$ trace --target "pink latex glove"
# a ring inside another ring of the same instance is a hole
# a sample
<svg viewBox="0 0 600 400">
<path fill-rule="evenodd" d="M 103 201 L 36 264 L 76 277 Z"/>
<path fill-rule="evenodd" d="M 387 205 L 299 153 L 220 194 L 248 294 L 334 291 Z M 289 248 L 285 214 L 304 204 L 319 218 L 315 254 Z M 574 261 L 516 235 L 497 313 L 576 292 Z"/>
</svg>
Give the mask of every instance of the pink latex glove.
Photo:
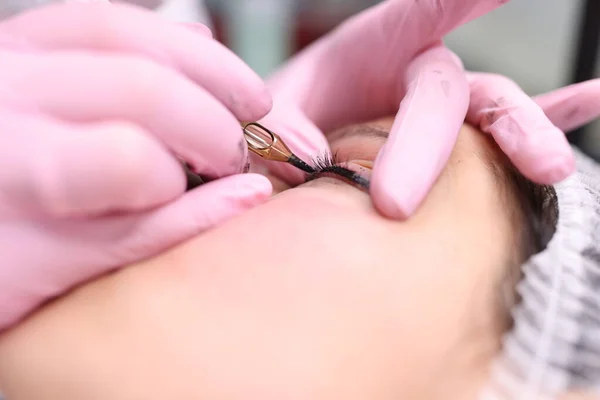
<svg viewBox="0 0 600 400">
<path fill-rule="evenodd" d="M 211 38 L 207 30 L 178 26 L 139 8 L 123 5 L 70 3 L 49 6 L 28 12 L 0 24 L 0 86 L 0 329 L 6 328 L 40 304 L 79 283 L 120 266 L 149 257 L 267 199 L 272 191 L 268 179 L 256 174 L 237 175 L 247 163 L 247 149 L 238 120 L 256 120 L 268 113 L 272 102 L 264 83 L 238 58 Z M 218 179 L 185 194 L 186 178 L 177 156 L 190 163 L 199 174 Z"/>
<path fill-rule="evenodd" d="M 494 134 L 510 157 L 526 176 L 538 182 L 553 183 L 566 177 L 573 169 L 573 160 L 570 148 L 561 131 L 552 125 L 536 105 L 506 79 L 479 79 L 479 75 L 471 75 L 468 80 L 459 59 L 441 44 L 441 39 L 456 27 L 496 8 L 509 0 L 388 0 L 352 18 L 294 58 L 268 82 L 274 97 L 274 109 L 264 120 L 265 124 L 279 133 L 299 156 L 306 158 L 315 157 L 329 149 L 324 134 L 344 125 L 397 113 L 388 141 L 376 159 L 371 182 L 371 193 L 374 204 L 382 214 L 394 218 L 406 218 L 415 211 L 446 164 L 468 110 L 468 121 Z M 275 172 L 293 183 L 302 179 L 298 172 L 275 165 Z M 482 112 L 496 122 L 490 123 L 481 118 Z M 495 114 L 488 112 L 497 109 Z"/>
<path fill-rule="evenodd" d="M 567 132 L 578 128 L 600 117 L 600 79 L 595 79 L 567 86 L 532 98 L 527 96 L 518 86 L 507 78 L 496 74 L 484 73 L 470 73 L 469 77 L 478 81 L 482 86 L 492 89 L 496 87 L 502 98 L 507 99 L 502 106 L 496 105 L 492 107 L 484 100 L 473 97 L 469 112 L 470 118 L 474 120 L 478 119 L 482 120 L 481 125 L 487 127 L 486 131 L 492 134 L 501 148 L 514 146 L 513 141 L 543 140 L 547 139 L 531 127 L 521 128 L 526 134 L 533 132 L 534 136 L 530 138 L 519 134 L 515 137 L 508 135 L 503 135 L 505 129 L 497 129 L 494 125 L 501 125 L 504 118 L 515 122 L 514 116 L 510 115 L 514 111 L 522 112 L 529 111 L 532 115 L 528 117 L 533 121 L 542 119 L 538 113 L 542 113 L 544 122 L 549 123 L 561 131 Z M 535 170 L 535 157 L 545 157 L 544 153 L 536 153 L 537 146 L 527 143 L 522 145 L 532 150 L 531 159 L 520 167 L 521 170 L 529 168 Z M 521 162 L 516 157 L 512 162 Z M 475 85 L 473 92 L 477 93 Z"/>
</svg>

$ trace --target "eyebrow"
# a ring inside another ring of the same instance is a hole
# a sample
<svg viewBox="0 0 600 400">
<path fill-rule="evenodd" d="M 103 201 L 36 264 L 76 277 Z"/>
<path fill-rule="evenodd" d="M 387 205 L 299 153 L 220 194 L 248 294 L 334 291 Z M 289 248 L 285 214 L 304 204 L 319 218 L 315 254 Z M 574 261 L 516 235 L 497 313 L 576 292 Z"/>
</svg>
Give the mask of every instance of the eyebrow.
<svg viewBox="0 0 600 400">
<path fill-rule="evenodd" d="M 389 135 L 388 131 L 372 125 L 353 125 L 343 128 L 339 129 L 328 135 L 330 141 L 338 140 L 344 138 L 354 137 L 373 138 L 380 138 L 387 139 Z"/>
</svg>

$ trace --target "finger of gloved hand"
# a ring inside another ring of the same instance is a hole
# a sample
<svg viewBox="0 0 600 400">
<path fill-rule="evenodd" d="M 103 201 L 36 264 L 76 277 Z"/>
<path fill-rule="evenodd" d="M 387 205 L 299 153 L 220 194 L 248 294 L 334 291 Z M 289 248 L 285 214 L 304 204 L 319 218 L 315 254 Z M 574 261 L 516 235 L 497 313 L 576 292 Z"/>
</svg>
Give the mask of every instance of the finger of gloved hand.
<svg viewBox="0 0 600 400">
<path fill-rule="evenodd" d="M 593 79 L 593 80 L 571 85 L 551 92 L 534 97 L 534 101 L 541 107 L 546 115 L 552 123 L 564 132 L 568 132 L 588 123 L 600 116 L 600 79 Z"/>
<path fill-rule="evenodd" d="M 532 180 L 544 184 L 554 184 L 564 179 L 574 171 L 575 167 L 574 157 L 564 133 L 551 123 L 543 111 L 517 84 L 505 77 L 499 75 L 480 73 L 468 73 L 471 91 L 471 100 L 467 117 L 467 121 L 493 136 L 497 144 L 522 174 Z"/>
<path fill-rule="evenodd" d="M 352 18 L 326 37 L 312 45 L 289 63 L 267 82 L 274 96 L 296 103 L 323 133 L 351 123 L 379 118 L 396 112 L 399 104 L 405 93 L 404 77 L 401 72 L 416 55 L 428 48 L 437 46 L 442 37 L 461 23 L 498 7 L 507 0 L 429 0 L 423 1 L 387 0 Z"/>
<path fill-rule="evenodd" d="M 22 110 L 40 111 L 64 120 L 76 122 L 93 122 L 109 120 L 118 120 L 130 122 L 140 126 L 159 139 L 173 152 L 192 166 L 194 171 L 210 178 L 222 177 L 242 171 L 247 161 L 247 147 L 239 122 L 222 104 L 203 89 L 176 72 L 147 60 L 128 56 L 67 52 L 55 52 L 48 54 L 27 54 L 3 53 L 3 67 L 0 73 L 0 81 L 4 83 L 0 98 L 0 102 Z"/>
<path fill-rule="evenodd" d="M 468 84 L 461 66 L 457 65 L 453 54 L 441 45 L 424 53 L 414 60 L 407 72 L 408 93 L 402 102 L 386 143 L 379 153 L 374 165 L 371 183 L 371 196 L 375 205 L 382 214 L 394 218 L 405 218 L 411 215 L 420 204 L 446 164 L 455 143 L 466 113 L 469 99 Z"/>
<path fill-rule="evenodd" d="M 387 34 L 381 36 L 378 40 L 383 40 L 395 45 L 401 42 L 400 37 L 411 37 L 406 49 L 417 50 L 422 49 L 441 39 L 457 27 L 492 11 L 511 0 L 429 0 L 423 1 L 389 0 L 384 2 L 380 6 L 372 8 L 372 20 L 365 19 L 364 23 L 376 25 L 366 27 L 365 32 L 369 31 L 373 35 L 381 34 L 374 27 L 381 29 Z"/>
<path fill-rule="evenodd" d="M 185 190 L 185 176 L 179 163 L 158 141 L 138 127 L 127 123 L 111 122 L 83 125 L 66 124 L 31 114 L 19 115 L 5 113 L 0 118 L 2 142 L 0 149 L 0 219 L 11 219 L 49 217 L 55 218 L 89 216 L 108 213 L 140 211 L 160 205 L 176 198 Z"/>
<path fill-rule="evenodd" d="M 509 3 L 512 0 L 472 0 L 471 4 L 467 5 L 467 9 L 468 13 L 461 20 L 455 19 L 454 24 L 448 31 L 444 33 L 443 37 L 448 33 L 456 28 L 476 19 L 500 7 L 505 4 Z M 463 7 L 464 2 L 460 0 L 450 0 L 454 3 L 453 5 L 459 8 Z"/>
<path fill-rule="evenodd" d="M 295 105 L 282 102 L 275 102 L 273 110 L 264 118 L 260 122 L 264 126 L 279 135 L 294 154 L 309 164 L 313 164 L 315 159 L 330 152 L 329 145 L 324 135 Z M 286 163 L 266 161 L 257 156 L 252 156 L 251 159 L 253 164 L 263 165 L 269 172 L 291 185 L 296 185 L 306 181 L 306 173 Z"/>
<path fill-rule="evenodd" d="M 247 174 L 233 176 L 209 183 L 187 193 L 179 199 L 157 210 L 124 216 L 84 220 L 66 220 L 42 222 L 15 221 L 0 225 L 0 236 L 8 241 L 1 255 L 0 282 L 4 283 L 0 295 L 0 330 L 17 321 L 42 303 L 63 293 L 75 285 L 119 267 L 159 253 L 263 202 L 270 196 L 272 188 L 268 179 L 259 175 Z"/>
<path fill-rule="evenodd" d="M 182 73 L 197 84 L 203 87 L 228 108 L 241 121 L 253 121 L 261 118 L 271 109 L 272 101 L 264 83 L 257 74 L 232 52 L 205 34 L 199 34 L 186 27 L 171 22 L 150 11 L 124 4 L 54 4 L 19 15 L 0 24 L 0 35 L 8 36 L 13 35 L 27 42 L 29 48 L 41 50 L 77 50 L 125 53 L 150 59 Z"/>
<path fill-rule="evenodd" d="M 194 32 L 205 36 L 212 39 L 213 37 L 212 31 L 211 31 L 209 27 L 205 25 L 200 23 L 190 22 L 182 22 L 184 23 L 180 23 L 180 25 L 192 30 Z"/>
</svg>

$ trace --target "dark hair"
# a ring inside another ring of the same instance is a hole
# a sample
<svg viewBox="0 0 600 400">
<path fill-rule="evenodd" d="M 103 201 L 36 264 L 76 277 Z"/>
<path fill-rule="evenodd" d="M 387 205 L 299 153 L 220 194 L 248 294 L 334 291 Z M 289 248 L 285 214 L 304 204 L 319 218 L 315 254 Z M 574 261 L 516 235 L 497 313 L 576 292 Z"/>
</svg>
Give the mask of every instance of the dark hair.
<svg viewBox="0 0 600 400">
<path fill-rule="evenodd" d="M 512 164 L 505 168 L 507 177 L 507 183 L 512 187 L 514 195 L 516 198 L 518 217 L 521 223 L 520 235 L 519 239 L 521 243 L 519 261 L 522 263 L 534 255 L 545 249 L 555 232 L 558 218 L 558 207 L 555 189 L 551 186 L 537 184 L 524 177 Z"/>
<path fill-rule="evenodd" d="M 522 175 L 506 156 L 498 149 L 493 157 L 488 157 L 489 167 L 497 178 L 503 192 L 504 202 L 508 209 L 515 234 L 514 245 L 514 251 L 510 253 L 506 261 L 506 272 L 499 282 L 500 286 L 498 293 L 500 293 L 499 305 L 503 314 L 507 316 L 507 328 L 511 327 L 510 311 L 520 300 L 515 287 L 523 277 L 522 265 L 531 257 L 545 249 L 555 233 L 559 214 L 556 192 L 552 186 L 536 184 Z"/>
</svg>

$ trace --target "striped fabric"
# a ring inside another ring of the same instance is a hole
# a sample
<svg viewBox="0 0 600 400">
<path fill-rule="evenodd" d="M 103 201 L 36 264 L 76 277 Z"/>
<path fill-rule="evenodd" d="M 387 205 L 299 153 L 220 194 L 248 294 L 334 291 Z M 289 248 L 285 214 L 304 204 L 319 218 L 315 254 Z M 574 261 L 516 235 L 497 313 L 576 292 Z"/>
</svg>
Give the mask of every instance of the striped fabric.
<svg viewBox="0 0 600 400">
<path fill-rule="evenodd" d="M 555 187 L 556 197 L 553 201 L 558 209 L 558 216 L 556 232 L 545 250 L 532 258 L 523 267 L 524 277 L 517 289 L 522 299 L 520 303 L 513 311 L 514 327 L 505 337 L 503 352 L 493 367 L 491 383 L 480 398 L 488 400 L 524 400 L 555 399 L 558 395 L 579 390 L 592 394 L 600 395 L 600 166 L 577 151 L 578 173 Z"/>
</svg>

